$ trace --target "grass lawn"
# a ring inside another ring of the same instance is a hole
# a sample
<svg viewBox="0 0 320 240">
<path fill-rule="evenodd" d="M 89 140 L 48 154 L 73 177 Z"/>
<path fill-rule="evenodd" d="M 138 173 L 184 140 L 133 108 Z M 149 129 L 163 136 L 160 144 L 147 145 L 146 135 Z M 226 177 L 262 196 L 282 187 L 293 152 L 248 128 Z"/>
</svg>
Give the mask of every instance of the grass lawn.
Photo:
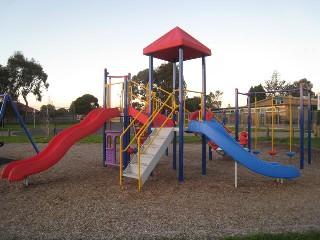
<svg viewBox="0 0 320 240">
<path fill-rule="evenodd" d="M 29 141 L 28 137 L 26 136 L 9 136 L 11 137 L 4 136 L 0 136 L 0 141 L 2 141 L 5 143 L 28 143 Z M 102 143 L 102 137 L 99 135 L 91 135 L 86 137 L 85 137 L 78 142 L 82 143 Z M 38 143 L 48 143 L 54 137 L 52 136 L 48 138 L 44 136 L 32 136 L 35 142 Z M 194 136 L 185 136 L 184 139 L 185 143 L 200 143 L 200 139 L 198 137 Z M 320 138 L 312 138 L 312 147 L 320 149 Z M 289 138 L 276 138 L 274 139 L 275 143 L 282 143 L 290 145 L 289 144 Z M 269 138 L 263 137 L 259 138 L 258 143 L 263 141 L 264 142 L 271 142 L 271 138 Z M 299 146 L 300 140 L 295 138 L 293 144 Z M 307 146 L 307 139 L 305 139 L 305 146 Z M 252 143 L 253 145 L 253 141 L 252 139 Z M 178 143 L 178 138 L 177 141 Z"/>
<path fill-rule="evenodd" d="M 2 136 L 0 132 L 0 141 L 7 143 L 25 143 L 29 142 L 27 136 L 9 136 L 11 137 Z M 79 141 L 81 143 L 102 143 L 102 139 L 100 135 L 91 135 L 84 138 Z M 0 130 L 6 131 L 10 130 L 11 131 L 23 131 L 23 128 L 18 124 L 7 124 L 4 128 L 0 128 Z M 48 137 L 42 136 L 32 136 L 36 143 L 47 143 L 54 137 L 52 136 Z M 186 143 L 200 142 L 199 138 L 192 136 L 185 136 L 184 138 Z M 316 148 L 320 148 L 320 138 L 319 137 L 315 138 L 312 138 L 312 147 Z M 274 138 L 275 143 L 282 143 L 289 144 L 289 137 L 285 138 Z M 74 123 L 64 123 L 60 124 L 56 124 L 56 128 L 63 129 L 74 125 Z M 265 142 L 271 142 L 271 137 L 258 137 L 258 143 L 262 141 Z M 292 140 L 294 145 L 299 145 L 300 139 L 296 137 Z M 40 124 L 36 125 L 36 129 L 42 129 L 43 126 Z M 33 124 L 29 124 L 26 126 L 30 129 L 33 129 Z M 259 128 L 258 132 L 263 132 L 267 129 L 263 128 Z M 305 139 L 305 144 L 307 147 L 307 139 Z M 275 129 L 275 131 L 280 131 L 280 129 Z M 254 138 L 252 138 L 252 145 L 254 141 Z M 282 129 L 281 131 L 285 131 Z"/>
<path fill-rule="evenodd" d="M 14 131 L 24 131 L 22 126 L 19 124 L 5 124 L 5 125 L 3 128 L 1 125 L 0 131 L 9 131 L 7 130 Z M 54 125 L 56 126 L 54 127 L 61 129 L 69 127 L 76 124 L 77 123 L 59 123 Z M 27 128 L 31 130 L 32 129 L 39 129 L 43 129 L 44 125 L 42 124 L 37 124 L 36 123 L 35 128 L 33 124 L 26 124 Z M 52 123 L 50 126 L 54 126 Z"/>
</svg>

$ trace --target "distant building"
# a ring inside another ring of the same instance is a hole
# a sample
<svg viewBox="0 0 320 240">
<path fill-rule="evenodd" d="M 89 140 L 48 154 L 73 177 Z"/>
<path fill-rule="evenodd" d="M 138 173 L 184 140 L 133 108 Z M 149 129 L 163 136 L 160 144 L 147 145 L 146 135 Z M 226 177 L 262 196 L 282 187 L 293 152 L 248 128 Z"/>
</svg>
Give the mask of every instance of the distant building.
<svg viewBox="0 0 320 240">
<path fill-rule="evenodd" d="M 274 124 L 288 124 L 290 121 L 290 97 L 284 96 L 277 96 L 273 98 L 273 104 L 272 103 L 272 98 L 268 98 L 257 102 L 257 111 L 260 119 L 260 123 L 269 124 L 271 121 L 272 112 L 274 115 Z M 298 123 L 300 115 L 300 97 L 291 97 L 291 101 L 292 121 L 294 123 Z M 304 97 L 304 118 L 307 119 L 308 115 L 308 99 Z M 317 110 L 317 99 L 311 99 L 311 111 Z M 255 103 L 251 103 L 251 111 L 254 115 L 256 110 L 255 107 Z M 272 110 L 272 105 L 274 106 Z M 251 117 L 254 119 L 254 116 Z"/>
<path fill-rule="evenodd" d="M 40 111 L 36 109 L 25 105 L 25 104 L 18 102 L 14 102 L 22 118 L 24 118 L 24 121 L 27 122 L 33 122 L 34 116 L 38 116 L 40 115 Z M 11 105 L 8 101 L 5 108 L 4 119 L 4 123 L 19 123 L 19 120 L 15 113 L 14 113 Z M 26 115 L 24 115 L 25 113 L 26 111 Z"/>
<path fill-rule="evenodd" d="M 26 110 L 26 116 L 33 116 L 34 112 L 37 116 L 40 112 L 40 111 L 36 109 L 19 102 L 15 102 L 16 105 L 18 109 L 22 116 Z"/>
<path fill-rule="evenodd" d="M 273 98 L 273 109 L 272 106 L 272 98 L 267 98 L 263 100 L 257 101 L 255 108 L 255 103 L 251 103 L 251 111 L 252 125 L 256 124 L 257 118 L 259 121 L 259 125 L 267 125 L 271 124 L 272 116 L 272 112 L 274 117 L 274 124 L 288 124 L 290 121 L 290 101 L 288 96 L 277 96 Z M 295 125 L 298 123 L 300 115 L 300 97 L 291 97 L 291 101 L 292 121 Z M 228 107 L 224 109 L 227 124 L 234 124 L 235 108 Z M 248 107 L 247 105 L 245 106 L 239 106 L 239 123 L 247 123 Z M 304 97 L 304 118 L 307 122 L 308 112 L 308 99 Z M 318 101 L 316 97 L 311 100 L 311 111 L 317 110 Z M 216 112 L 219 118 L 223 120 L 223 115 L 221 110 Z M 259 115 L 256 115 L 256 110 Z"/>
</svg>

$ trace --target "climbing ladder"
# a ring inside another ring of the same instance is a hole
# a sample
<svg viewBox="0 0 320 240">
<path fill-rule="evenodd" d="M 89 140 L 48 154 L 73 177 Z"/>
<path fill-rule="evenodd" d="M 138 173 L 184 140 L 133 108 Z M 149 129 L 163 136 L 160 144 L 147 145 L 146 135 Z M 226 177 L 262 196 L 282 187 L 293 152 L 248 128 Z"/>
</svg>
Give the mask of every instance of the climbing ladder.
<svg viewBox="0 0 320 240">
<path fill-rule="evenodd" d="M 139 183 L 139 190 L 143 184 L 144 184 L 159 161 L 164 154 L 166 149 L 167 149 L 173 138 L 174 134 L 174 128 L 170 127 L 164 128 L 154 128 L 150 135 L 143 144 L 137 154 L 133 157 L 131 161 L 128 165 L 123 171 L 122 176 L 130 178 L 138 179 Z"/>
</svg>

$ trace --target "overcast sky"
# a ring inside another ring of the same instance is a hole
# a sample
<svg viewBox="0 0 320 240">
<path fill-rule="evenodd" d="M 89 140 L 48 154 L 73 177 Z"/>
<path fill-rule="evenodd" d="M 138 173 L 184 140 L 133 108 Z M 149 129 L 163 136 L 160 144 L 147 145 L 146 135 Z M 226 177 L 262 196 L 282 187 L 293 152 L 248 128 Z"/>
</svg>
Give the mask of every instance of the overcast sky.
<svg viewBox="0 0 320 240">
<path fill-rule="evenodd" d="M 235 0 L 217 1 L 213 0 L 183 1 L 149 1 L 67 0 L 0 0 L 0 64 L 6 65 L 8 57 L 18 50 L 28 58 L 33 58 L 41 64 L 48 75 L 49 90 L 44 93 L 43 103 L 37 103 L 30 98 L 30 105 L 38 107 L 49 102 L 58 107 L 69 107 L 71 102 L 84 94 L 89 93 L 99 98 L 99 103 L 102 104 L 103 82 L 103 69 L 107 68 L 111 75 L 137 74 L 141 70 L 148 68 L 148 57 L 142 54 L 142 49 L 175 27 L 180 27 L 212 50 L 212 56 L 207 58 L 207 91 L 223 91 L 222 106 L 234 105 L 234 92 L 236 87 L 242 92 L 247 92 L 252 85 L 264 84 L 265 80 L 270 79 L 273 71 L 278 70 L 283 80 L 293 82 L 305 77 L 314 84 L 313 92 L 320 92 L 320 0 L 293 0 L 245 1 Z M 184 74 L 188 89 L 201 90 L 201 59 L 184 62 Z M 164 62 L 155 59 L 155 67 Z M 114 102 L 119 101 L 117 96 L 113 96 Z M 239 100 L 244 103 L 245 98 Z"/>
</svg>

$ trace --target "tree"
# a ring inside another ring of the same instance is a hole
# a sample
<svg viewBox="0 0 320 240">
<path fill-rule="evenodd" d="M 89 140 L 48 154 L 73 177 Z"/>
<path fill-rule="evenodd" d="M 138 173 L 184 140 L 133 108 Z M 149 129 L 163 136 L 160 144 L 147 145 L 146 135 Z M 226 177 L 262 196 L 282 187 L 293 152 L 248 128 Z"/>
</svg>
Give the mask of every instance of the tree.
<svg viewBox="0 0 320 240">
<path fill-rule="evenodd" d="M 56 111 L 55 106 L 51 104 L 46 104 L 48 105 L 42 105 L 40 109 L 40 114 L 43 116 L 47 116 L 51 118 L 54 117 Z"/>
<path fill-rule="evenodd" d="M 71 104 L 70 109 L 73 113 L 81 115 L 86 115 L 91 111 L 94 109 L 99 108 L 98 99 L 92 95 L 88 94 L 84 94 L 83 96 L 79 97 L 74 101 Z"/>
<path fill-rule="evenodd" d="M 289 84 L 287 87 L 287 90 L 300 89 L 300 84 L 302 84 L 304 89 L 306 89 L 311 90 L 310 92 L 312 99 L 316 95 L 311 89 L 313 88 L 313 84 L 305 78 L 299 80 L 294 82 L 293 84 Z M 300 92 L 299 91 L 295 91 L 290 94 L 294 97 L 298 97 L 300 96 Z M 308 91 L 304 90 L 303 93 L 304 96 L 306 96 L 308 95 Z"/>
<path fill-rule="evenodd" d="M 9 75 L 9 71 L 7 67 L 3 66 L 0 63 L 0 94 L 9 93 L 10 88 Z"/>
<path fill-rule="evenodd" d="M 161 99 L 162 102 L 166 101 L 167 97 L 169 96 L 162 91 L 158 89 L 158 87 L 170 93 L 173 91 L 173 64 L 171 63 L 164 63 L 166 64 L 161 64 L 159 67 L 154 70 L 154 82 L 153 80 L 154 88 L 154 92 L 156 92 L 157 97 Z M 146 100 L 146 92 L 145 88 L 148 88 L 149 76 L 149 69 L 146 69 L 141 71 L 136 75 L 132 77 L 132 80 L 140 84 L 140 86 L 134 85 L 132 87 L 132 91 L 135 96 L 133 96 L 133 99 Z M 177 81 L 177 86 L 179 77 L 178 74 L 179 70 L 177 65 L 177 73 L 176 77 Z M 186 89 L 186 84 L 184 80 L 183 83 L 183 89 Z"/>
<path fill-rule="evenodd" d="M 6 81 L 8 82 L 8 88 L 7 92 L 11 94 L 14 100 L 18 100 L 19 95 L 24 99 L 26 107 L 28 104 L 27 96 L 31 93 L 36 97 L 37 102 L 42 100 L 42 88 L 48 89 L 49 85 L 47 82 L 47 74 L 43 70 L 42 66 L 33 59 L 30 60 L 24 57 L 24 56 L 21 52 L 17 51 L 9 58 L 6 66 L 8 73 Z"/>
<path fill-rule="evenodd" d="M 64 108 L 60 108 L 55 111 L 56 116 L 64 116 L 68 114 L 68 110 Z"/>
<path fill-rule="evenodd" d="M 132 79 L 133 81 L 139 84 L 140 85 L 133 84 L 132 87 L 132 91 L 133 95 L 132 97 L 133 99 L 137 99 L 139 101 L 143 100 L 144 102 L 146 99 L 146 88 L 148 88 L 149 74 L 149 69 L 145 69 L 141 71 L 136 75 L 132 77 Z M 155 74 L 155 72 L 152 73 Z"/>
<path fill-rule="evenodd" d="M 266 89 L 266 91 L 271 91 L 286 90 L 288 87 L 288 85 L 285 80 L 281 80 L 281 76 L 279 72 L 276 69 L 272 74 L 271 78 L 270 80 L 266 80 L 265 83 L 264 89 Z M 273 94 L 275 95 L 280 96 L 284 96 L 288 94 L 280 92 L 279 92 Z M 271 96 L 272 94 L 273 93 L 267 93 L 267 96 Z"/>
<path fill-rule="evenodd" d="M 251 95 L 250 102 L 253 103 L 255 102 L 255 95 L 257 99 L 257 101 L 262 101 L 260 100 L 266 99 L 267 96 L 266 95 L 265 90 L 262 85 L 263 84 L 259 84 L 259 85 L 252 87 L 252 86 L 250 87 L 249 92 L 259 92 L 259 94 L 255 94 Z"/>
<path fill-rule="evenodd" d="M 222 103 L 220 99 L 221 98 L 223 94 L 224 93 L 219 90 L 216 90 L 213 94 L 213 92 L 208 93 L 210 94 L 206 96 L 206 107 L 212 109 L 217 108 L 221 108 L 221 105 Z"/>
<path fill-rule="evenodd" d="M 200 97 L 194 97 L 192 98 L 186 98 L 185 103 L 185 107 L 188 111 L 193 112 L 200 109 L 201 99 Z"/>
</svg>

